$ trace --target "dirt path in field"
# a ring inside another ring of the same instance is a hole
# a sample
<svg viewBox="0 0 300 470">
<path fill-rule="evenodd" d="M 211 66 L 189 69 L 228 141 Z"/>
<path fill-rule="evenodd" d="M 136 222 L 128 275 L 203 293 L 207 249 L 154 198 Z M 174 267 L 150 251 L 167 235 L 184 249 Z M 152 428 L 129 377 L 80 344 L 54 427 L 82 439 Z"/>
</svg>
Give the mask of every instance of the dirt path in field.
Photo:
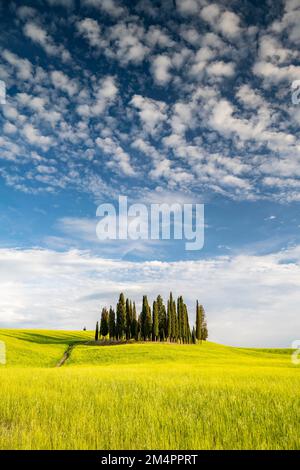
<svg viewBox="0 0 300 470">
<path fill-rule="evenodd" d="M 70 344 L 67 349 L 64 353 L 63 357 L 60 360 L 57 364 L 56 367 L 60 367 L 64 365 L 65 363 L 69 358 L 71 354 L 73 349 L 75 346 L 75 344 Z"/>
<path fill-rule="evenodd" d="M 78 345 L 89 345 L 93 346 L 95 345 L 100 346 L 104 346 L 119 345 L 126 344 L 129 342 L 125 340 L 121 340 L 119 341 L 91 341 L 74 343 L 70 344 L 67 348 L 62 357 L 56 365 L 56 367 L 62 367 L 70 357 L 74 348 Z"/>
</svg>

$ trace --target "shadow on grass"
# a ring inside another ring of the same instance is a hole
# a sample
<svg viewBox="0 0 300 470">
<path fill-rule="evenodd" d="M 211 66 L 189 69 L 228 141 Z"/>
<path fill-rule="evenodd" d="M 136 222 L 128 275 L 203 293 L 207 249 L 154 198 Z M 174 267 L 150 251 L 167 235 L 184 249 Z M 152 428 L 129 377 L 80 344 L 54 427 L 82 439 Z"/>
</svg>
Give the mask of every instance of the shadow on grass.
<svg viewBox="0 0 300 470">
<path fill-rule="evenodd" d="M 68 335 L 64 336 L 44 335 L 46 334 L 38 333 L 27 332 L 23 332 L 20 334 L 15 336 L 16 339 L 38 344 L 66 344 L 70 345 L 78 343 L 79 344 L 83 344 L 90 340 L 88 337 L 84 338 L 81 338 L 75 334 L 72 336 L 68 337 Z"/>
</svg>

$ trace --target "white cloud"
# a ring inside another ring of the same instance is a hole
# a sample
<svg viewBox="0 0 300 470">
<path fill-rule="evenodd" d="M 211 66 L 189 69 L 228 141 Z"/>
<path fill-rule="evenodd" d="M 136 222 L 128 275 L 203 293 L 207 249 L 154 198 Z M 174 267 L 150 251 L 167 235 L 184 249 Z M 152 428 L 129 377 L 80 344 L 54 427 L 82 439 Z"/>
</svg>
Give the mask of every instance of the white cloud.
<svg viewBox="0 0 300 470">
<path fill-rule="evenodd" d="M 214 3 L 204 7 L 201 11 L 200 15 L 205 21 L 209 23 L 211 27 L 215 29 L 219 32 L 226 37 L 230 39 L 234 38 L 241 34 L 240 19 L 238 15 L 233 12 L 229 11 L 222 11 L 218 5 Z"/>
<path fill-rule="evenodd" d="M 40 45 L 45 51 L 49 55 L 53 55 L 53 56 L 57 55 L 61 57 L 64 62 L 69 61 L 71 57 L 68 51 L 61 45 L 57 46 L 47 32 L 40 26 L 32 21 L 28 21 L 25 25 L 23 29 L 25 36 L 29 37 L 32 41 Z"/>
<path fill-rule="evenodd" d="M 209 120 L 211 126 L 222 134 L 229 136 L 229 135 L 236 134 L 240 140 L 253 140 L 257 143 L 264 143 L 272 150 L 281 151 L 286 150 L 290 147 L 296 150 L 295 145 L 296 139 L 294 135 L 290 133 L 280 131 L 276 129 L 269 128 L 270 120 L 268 111 L 264 109 L 264 107 L 258 110 L 257 115 L 252 117 L 250 120 L 236 115 L 234 106 L 227 99 L 223 99 L 215 104 Z"/>
<path fill-rule="evenodd" d="M 94 242 L 94 243 L 98 241 L 96 233 L 97 219 L 79 218 L 69 217 L 65 217 L 58 220 L 57 226 L 63 233 L 68 235 L 73 239 L 79 238 L 87 241 Z"/>
<path fill-rule="evenodd" d="M 189 43 L 195 46 L 199 44 L 200 40 L 200 35 L 196 28 L 192 27 L 187 27 L 186 25 L 181 27 L 180 32 L 181 36 Z"/>
<path fill-rule="evenodd" d="M 172 62 L 170 58 L 168 56 L 164 55 L 159 55 L 155 57 L 154 57 L 152 61 L 152 72 L 155 80 L 157 84 L 162 85 L 164 85 L 170 81 L 172 77 L 170 70 L 172 66 Z"/>
<path fill-rule="evenodd" d="M 12 66 L 15 68 L 17 74 L 17 78 L 21 80 L 31 80 L 33 79 L 33 75 L 32 64 L 26 59 L 21 59 L 20 57 L 13 53 L 8 50 L 4 50 L 2 53 L 3 58 Z"/>
<path fill-rule="evenodd" d="M 200 80 L 203 73 L 206 69 L 208 62 L 216 57 L 217 54 L 218 53 L 209 47 L 205 46 L 199 49 L 196 53 L 193 58 L 193 62 L 191 66 L 189 71 L 190 75 L 194 78 L 200 78 Z"/>
<path fill-rule="evenodd" d="M 48 4 L 52 6 L 61 6 L 69 9 L 74 7 L 74 0 L 47 0 Z"/>
<path fill-rule="evenodd" d="M 35 111 L 40 112 L 44 111 L 45 103 L 45 99 L 40 97 L 30 95 L 26 93 L 18 93 L 17 95 L 17 99 L 20 104 L 24 106 L 27 106 L 31 108 Z"/>
<path fill-rule="evenodd" d="M 138 110 L 141 121 L 142 121 L 144 130 L 149 133 L 154 134 L 158 130 L 160 125 L 167 119 L 167 107 L 166 103 L 139 95 L 134 95 L 132 98 L 130 103 Z"/>
<path fill-rule="evenodd" d="M 261 108 L 261 107 L 265 106 L 264 100 L 262 98 L 259 94 L 259 93 L 252 89 L 249 84 L 243 84 L 238 90 L 236 94 L 237 98 L 245 105 L 248 107 L 256 109 L 259 107 Z"/>
<path fill-rule="evenodd" d="M 201 3 L 197 0 L 179 0 L 181 1 L 176 1 L 176 6 L 179 12 L 184 15 L 189 15 L 196 14 L 199 10 L 199 3 Z"/>
<path fill-rule="evenodd" d="M 284 1 L 284 14 L 281 19 L 276 19 L 273 23 L 270 28 L 273 32 L 281 34 L 286 33 L 290 41 L 298 45 L 300 41 L 299 25 L 300 17 L 300 11 L 299 4 L 298 0 Z"/>
<path fill-rule="evenodd" d="M 126 14 L 126 9 L 120 5 L 118 1 L 112 0 L 81 0 L 81 2 L 82 6 L 86 6 L 93 7 L 102 11 L 113 17 L 119 17 Z"/>
<path fill-rule="evenodd" d="M 220 15 L 220 8 L 217 4 L 213 3 L 211 3 L 203 8 L 201 11 L 200 16 L 206 21 L 211 24 L 215 24 L 214 23 Z"/>
<path fill-rule="evenodd" d="M 78 93 L 79 89 L 77 82 L 73 79 L 70 79 L 67 75 L 60 71 L 52 71 L 51 73 L 51 77 L 52 83 L 54 87 L 59 89 L 66 93 L 71 97 Z"/>
<path fill-rule="evenodd" d="M 84 117 L 93 117 L 103 114 L 106 109 L 113 104 L 118 94 L 118 90 L 115 79 L 111 75 L 103 78 L 100 82 L 94 85 L 94 100 L 90 102 L 87 100 L 83 100 L 83 103 L 77 106 L 77 113 Z"/>
<path fill-rule="evenodd" d="M 262 61 L 270 61 L 279 64 L 286 62 L 287 60 L 296 59 L 298 55 L 297 51 L 283 47 L 279 39 L 269 34 L 266 34 L 261 37 L 259 41 L 259 56 Z"/>
<path fill-rule="evenodd" d="M 118 172 L 122 173 L 128 176 L 134 176 L 136 173 L 130 162 L 130 157 L 119 144 L 115 142 L 112 138 L 108 137 L 97 137 L 96 142 L 97 146 L 107 155 L 111 157 L 106 164 L 107 166 L 118 170 Z"/>
<path fill-rule="evenodd" d="M 9 122 L 6 122 L 3 127 L 3 129 L 4 133 L 9 134 L 15 134 L 17 131 L 17 127 L 13 124 Z"/>
<path fill-rule="evenodd" d="M 33 17 L 37 14 L 37 10 L 34 8 L 27 6 L 24 5 L 17 8 L 17 15 L 20 19 L 24 21 L 25 20 Z"/>
<path fill-rule="evenodd" d="M 145 34 L 144 28 L 137 23 L 127 23 L 120 22 L 110 28 L 109 37 L 109 41 L 113 41 L 114 46 L 112 51 L 109 47 L 105 52 L 109 56 L 115 57 L 122 65 L 127 65 L 128 63 L 141 64 L 150 51 L 149 47 L 144 44 Z"/>
<path fill-rule="evenodd" d="M 206 69 L 207 73 L 211 75 L 220 76 L 230 77 L 234 75 L 235 71 L 235 66 L 232 62 L 228 62 L 226 63 L 223 61 L 218 61 L 211 63 Z"/>
<path fill-rule="evenodd" d="M 193 128 L 195 125 L 195 111 L 196 105 L 192 102 L 187 103 L 178 101 L 174 104 L 173 108 L 173 112 L 170 123 L 174 134 L 180 135 L 185 133 L 188 128 Z"/>
<path fill-rule="evenodd" d="M 52 174 L 57 172 L 57 169 L 55 167 L 51 166 L 42 165 L 38 165 L 36 168 L 39 173 L 48 174 Z"/>
<path fill-rule="evenodd" d="M 81 20 L 76 23 L 77 28 L 80 34 L 82 34 L 92 47 L 101 47 L 102 43 L 101 32 L 101 28 L 98 22 L 95 20 L 91 18 L 86 18 Z"/>
<path fill-rule="evenodd" d="M 157 26 L 151 26 L 148 31 L 145 37 L 146 42 L 151 48 L 152 49 L 157 46 L 163 48 L 167 47 L 171 47 L 175 45 L 175 43 L 170 37 L 167 33 Z"/>
<path fill-rule="evenodd" d="M 47 150 L 52 143 L 52 141 L 51 137 L 41 135 L 38 129 L 37 129 L 32 125 L 28 123 L 27 123 L 22 130 L 22 132 L 28 141 L 30 143 L 34 145 L 39 146 Z"/>
<path fill-rule="evenodd" d="M 240 18 L 235 13 L 227 11 L 225 11 L 221 16 L 219 21 L 218 28 L 224 36 L 226 36 L 230 38 L 238 36 L 241 32 L 240 23 Z"/>
<path fill-rule="evenodd" d="M 107 28 L 101 27 L 96 20 L 90 18 L 86 18 L 76 23 L 77 30 L 88 41 L 91 46 L 104 54 L 110 59 L 116 59 L 123 67 L 130 63 L 135 64 L 141 64 L 150 51 L 151 42 L 158 44 L 167 42 L 168 37 L 157 29 L 157 31 L 150 28 L 147 35 L 143 26 L 137 22 L 127 22 L 121 21 Z"/>
<path fill-rule="evenodd" d="M 262 61 L 257 61 L 253 67 L 253 72 L 254 74 L 263 78 L 267 80 L 271 83 L 278 83 L 282 81 L 291 81 L 299 79 L 300 73 L 300 66 L 295 65 L 279 66 L 275 65 L 270 62 Z"/>
</svg>

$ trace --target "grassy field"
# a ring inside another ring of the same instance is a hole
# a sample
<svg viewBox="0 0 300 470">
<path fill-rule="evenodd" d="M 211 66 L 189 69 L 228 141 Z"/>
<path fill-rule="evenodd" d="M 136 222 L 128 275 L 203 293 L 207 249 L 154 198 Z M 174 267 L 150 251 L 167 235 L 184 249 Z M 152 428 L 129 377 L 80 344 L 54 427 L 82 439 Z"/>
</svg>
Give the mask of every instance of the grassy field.
<svg viewBox="0 0 300 470">
<path fill-rule="evenodd" d="M 300 368 L 292 364 L 289 350 L 265 350 L 233 348 L 210 343 L 199 345 L 143 344 L 130 344 L 100 347 L 83 344 L 93 338 L 93 332 L 84 332 L 0 330 L 0 340 L 7 344 L 7 366 L 0 365 L 0 449 L 294 449 L 300 449 Z M 55 367 L 70 344 L 76 344 L 70 357 L 61 368 Z"/>
</svg>

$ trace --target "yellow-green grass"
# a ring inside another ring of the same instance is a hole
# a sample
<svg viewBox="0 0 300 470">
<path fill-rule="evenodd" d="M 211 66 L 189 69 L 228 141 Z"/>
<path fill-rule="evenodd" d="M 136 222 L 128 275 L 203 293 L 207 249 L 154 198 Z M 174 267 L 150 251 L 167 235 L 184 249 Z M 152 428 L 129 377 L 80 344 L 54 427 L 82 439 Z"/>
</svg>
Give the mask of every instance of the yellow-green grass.
<svg viewBox="0 0 300 470">
<path fill-rule="evenodd" d="M 0 449 L 235 449 L 300 449 L 300 369 L 291 363 L 289 350 L 257 350 L 234 348 L 208 343 L 200 345 L 148 344 L 133 344 L 109 346 L 90 346 L 83 344 L 94 336 L 92 332 L 56 332 L 0 330 L 0 340 L 6 341 L 9 361 L 7 366 L 0 366 Z M 67 346 L 76 343 L 68 362 L 60 368 L 53 367 L 59 360 Z M 32 346 L 30 360 L 30 347 L 25 358 L 21 348 Z M 49 352 L 51 360 L 45 360 Z M 36 360 L 37 353 L 42 358 Z"/>
<path fill-rule="evenodd" d="M 65 331 L 31 330 L 20 330 L 4 329 L 0 331 L 0 341 L 4 342 L 6 346 L 6 357 L 7 363 L 6 367 L 12 366 L 33 367 L 50 367 L 56 365 L 66 349 L 68 345 L 80 342 L 85 342 L 92 339 L 92 333 L 84 331 Z"/>
</svg>

